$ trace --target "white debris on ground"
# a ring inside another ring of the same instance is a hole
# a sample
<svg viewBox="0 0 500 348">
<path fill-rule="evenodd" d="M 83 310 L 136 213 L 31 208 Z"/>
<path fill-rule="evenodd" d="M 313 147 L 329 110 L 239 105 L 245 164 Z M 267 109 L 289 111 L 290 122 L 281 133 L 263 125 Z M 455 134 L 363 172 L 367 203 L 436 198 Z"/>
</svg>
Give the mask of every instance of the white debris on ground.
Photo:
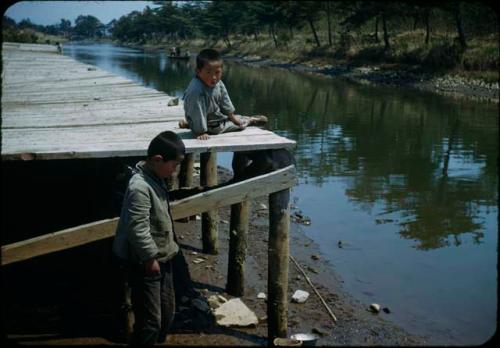
<svg viewBox="0 0 500 348">
<path fill-rule="evenodd" d="M 258 324 L 258 319 L 254 312 L 249 309 L 241 300 L 240 298 L 234 298 L 222 304 L 213 311 L 217 324 L 223 326 L 237 326 L 244 327 Z"/>
<path fill-rule="evenodd" d="M 309 295 L 310 294 L 306 291 L 300 290 L 296 290 L 294 294 L 292 296 L 292 302 L 299 303 L 303 303 L 308 299 Z"/>
</svg>

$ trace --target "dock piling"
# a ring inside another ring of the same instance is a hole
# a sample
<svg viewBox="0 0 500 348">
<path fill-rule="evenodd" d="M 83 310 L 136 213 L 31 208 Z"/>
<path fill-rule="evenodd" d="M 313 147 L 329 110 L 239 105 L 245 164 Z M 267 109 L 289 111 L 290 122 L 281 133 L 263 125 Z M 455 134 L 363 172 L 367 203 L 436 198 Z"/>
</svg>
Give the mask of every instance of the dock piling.
<svg viewBox="0 0 500 348">
<path fill-rule="evenodd" d="M 286 189 L 269 195 L 269 231 L 268 254 L 268 300 L 267 304 L 268 326 L 268 339 L 271 343 L 276 337 L 287 337 L 287 324 L 288 304 L 287 300 L 288 280 L 289 240 L 289 227 L 290 223 L 289 214 L 289 204 L 290 190 Z"/>
<path fill-rule="evenodd" d="M 250 202 L 247 200 L 239 203 L 231 205 L 230 229 L 230 233 L 228 259 L 228 267 L 226 291 L 230 295 L 239 297 L 244 295 L 245 278 L 244 274 L 247 243 L 247 238 L 249 223 Z"/>
<path fill-rule="evenodd" d="M 202 236 L 203 252 L 210 254 L 218 254 L 218 213 L 216 209 L 202 213 Z M 201 186 L 208 187 L 216 186 L 218 182 L 217 175 L 217 153 L 214 151 L 200 153 L 200 182 Z"/>
</svg>

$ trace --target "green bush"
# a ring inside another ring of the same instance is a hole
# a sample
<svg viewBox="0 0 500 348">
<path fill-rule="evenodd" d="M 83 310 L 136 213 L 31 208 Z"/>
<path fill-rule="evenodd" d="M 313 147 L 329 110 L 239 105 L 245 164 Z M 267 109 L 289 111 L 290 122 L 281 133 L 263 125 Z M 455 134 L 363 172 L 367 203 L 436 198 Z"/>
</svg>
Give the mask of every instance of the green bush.
<svg viewBox="0 0 500 348">
<path fill-rule="evenodd" d="M 3 41 L 9 42 L 30 43 L 35 43 L 38 41 L 38 37 L 35 33 L 34 31 L 28 29 L 22 30 L 17 30 L 13 28 L 5 28 L 2 33 L 3 37 Z"/>
</svg>

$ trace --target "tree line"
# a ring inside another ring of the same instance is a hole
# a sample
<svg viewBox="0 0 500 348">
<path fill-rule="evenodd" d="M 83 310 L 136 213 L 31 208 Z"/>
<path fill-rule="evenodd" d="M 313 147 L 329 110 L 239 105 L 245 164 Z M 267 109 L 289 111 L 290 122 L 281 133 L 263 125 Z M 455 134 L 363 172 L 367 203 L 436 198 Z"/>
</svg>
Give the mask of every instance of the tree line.
<svg viewBox="0 0 500 348">
<path fill-rule="evenodd" d="M 446 1 L 439 3 L 415 0 L 402 2 L 394 1 L 379 2 L 371 1 L 189 1 L 182 2 L 166 1 L 154 1 L 154 8 L 148 6 L 142 11 L 135 11 L 103 25 L 96 17 L 90 15 L 77 17 L 74 27 L 68 19 L 61 19 L 59 24 L 44 26 L 36 25 L 25 19 L 17 24 L 4 15 L 4 25 L 15 25 L 18 29 L 31 28 L 44 33 L 63 36 L 75 39 L 97 39 L 108 36 L 120 42 L 129 42 L 142 43 L 153 41 L 201 38 L 215 40 L 221 40 L 231 49 L 233 37 L 246 37 L 258 41 L 264 34 L 272 40 L 276 48 L 286 44 L 297 32 L 308 33 L 310 42 L 319 47 L 323 46 L 346 45 L 353 36 L 370 35 L 374 42 L 383 44 L 384 50 L 391 50 L 391 38 L 399 32 L 421 30 L 425 32 L 424 41 L 427 46 L 431 40 L 432 34 L 441 30 L 452 28 L 456 35 L 456 42 L 465 51 L 470 37 L 499 33 L 497 12 L 481 1 L 471 2 Z"/>
</svg>

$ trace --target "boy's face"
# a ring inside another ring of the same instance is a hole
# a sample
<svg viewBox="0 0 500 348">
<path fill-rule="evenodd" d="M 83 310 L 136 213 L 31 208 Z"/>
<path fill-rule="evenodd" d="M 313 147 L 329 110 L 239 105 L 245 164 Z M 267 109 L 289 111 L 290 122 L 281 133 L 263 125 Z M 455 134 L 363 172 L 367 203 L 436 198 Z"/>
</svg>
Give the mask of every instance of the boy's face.
<svg viewBox="0 0 500 348">
<path fill-rule="evenodd" d="M 164 161 L 162 156 L 157 155 L 152 157 L 152 169 L 157 176 L 162 179 L 170 177 L 176 170 L 177 166 L 182 162 L 184 156 L 182 156 L 175 160 Z"/>
<path fill-rule="evenodd" d="M 221 79 L 222 75 L 222 61 L 213 61 L 211 62 L 206 62 L 202 69 L 197 69 L 197 75 L 205 84 L 210 87 L 214 87 Z"/>
</svg>

